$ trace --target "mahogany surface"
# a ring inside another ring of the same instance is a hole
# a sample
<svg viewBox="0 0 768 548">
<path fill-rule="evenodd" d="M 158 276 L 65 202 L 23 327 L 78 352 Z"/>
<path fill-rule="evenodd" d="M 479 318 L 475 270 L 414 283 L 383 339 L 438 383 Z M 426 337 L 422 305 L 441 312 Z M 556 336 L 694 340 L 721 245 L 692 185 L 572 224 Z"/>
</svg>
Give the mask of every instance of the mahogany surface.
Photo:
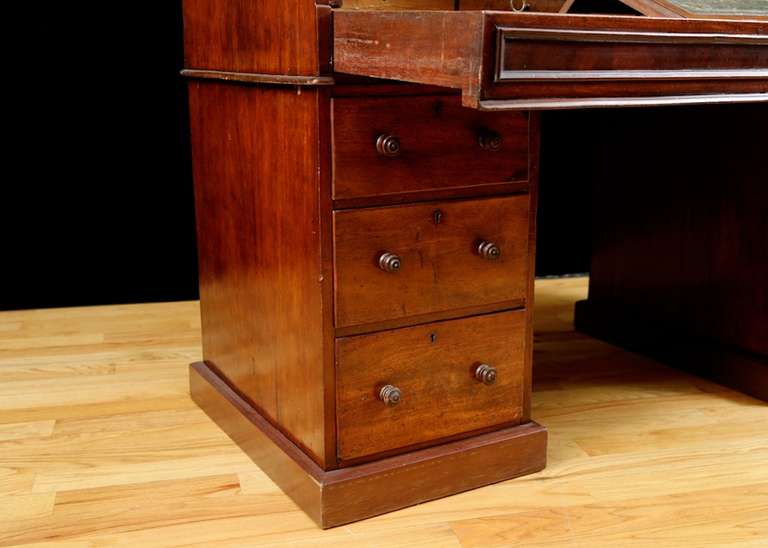
<svg viewBox="0 0 768 548">
<path fill-rule="evenodd" d="M 337 380 L 337 415 L 340 456 L 342 461 L 349 460 L 501 424 L 515 424 L 522 419 L 524 357 L 531 351 L 526 340 L 526 311 L 514 311 L 497 314 L 485 315 L 339 339 L 336 344 Z M 394 385 L 402 391 L 402 400 L 397 406 L 387 406 L 378 397 L 378 392 L 383 385 Z M 486 385 L 478 381 L 473 374 L 479 364 L 487 364 L 497 368 L 498 376 L 494 384 Z"/>
<path fill-rule="evenodd" d="M 189 90 L 197 217 L 204 358 L 214 360 L 219 370 L 252 404 L 321 463 L 332 463 L 335 453 L 333 430 L 324 427 L 326 419 L 333 421 L 332 409 L 325 404 L 327 390 L 333 398 L 333 386 L 326 383 L 327 372 L 332 372 L 332 341 L 324 336 L 332 326 L 332 274 L 329 255 L 323 256 L 323 238 L 330 238 L 330 232 L 322 230 L 322 216 L 330 216 L 329 204 L 321 210 L 321 187 L 317 161 L 320 150 L 319 104 L 323 94 L 311 88 L 300 94 L 288 88 L 239 85 L 209 81 L 191 81 Z"/>
<path fill-rule="evenodd" d="M 319 35 L 315 0 L 282 0 L 278 2 L 241 0 L 183 0 L 185 67 L 189 69 L 205 69 L 251 73 L 294 75 L 319 75 L 321 63 L 318 46 Z"/>
<path fill-rule="evenodd" d="M 384 197 L 404 192 L 432 193 L 436 190 L 502 183 L 528 182 L 529 117 L 527 113 L 492 114 L 473 111 L 462 107 L 458 98 L 453 96 L 419 96 L 421 97 L 339 98 L 333 100 L 334 198 Z M 395 135 L 401 143 L 401 153 L 395 157 L 381 156 L 374 147 L 378 135 Z M 502 149 L 498 151 L 482 150 L 477 139 L 483 132 L 495 132 L 502 137 Z"/>
<path fill-rule="evenodd" d="M 466 307 L 497 304 L 499 308 L 508 308 L 510 302 L 525 302 L 527 286 L 529 249 L 528 245 L 529 199 L 526 194 L 506 197 L 338 211 L 334 213 L 335 271 L 336 298 L 335 311 L 337 328 L 404 318 Z M 390 273 L 379 268 L 377 261 L 382 252 L 396 253 L 402 260 L 400 272 Z M 477 253 L 477 244 L 484 240 L 495 243 L 502 250 L 498 260 L 486 260 Z M 440 221 L 436 223 L 435 215 L 440 215 Z"/>
</svg>

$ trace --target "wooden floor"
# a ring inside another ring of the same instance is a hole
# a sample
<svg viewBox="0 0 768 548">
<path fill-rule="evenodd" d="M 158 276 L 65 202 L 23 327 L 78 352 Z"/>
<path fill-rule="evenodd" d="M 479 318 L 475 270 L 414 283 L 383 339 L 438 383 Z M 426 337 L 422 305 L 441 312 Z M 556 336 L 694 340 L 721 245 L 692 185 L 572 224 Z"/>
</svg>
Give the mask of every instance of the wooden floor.
<svg viewBox="0 0 768 548">
<path fill-rule="evenodd" d="M 187 363 L 201 359 L 197 302 L 1 313 L 0 318 L 0 545 L 105 546 L 269 545 L 354 547 L 369 546 L 512 546 L 768 546 L 768 405 L 572 332 L 572 303 L 586 295 L 586 279 L 544 281 L 537 287 L 536 386 L 533 417 L 550 429 L 549 467 L 543 472 L 329 531 L 320 531 L 193 404 L 187 394 Z"/>
</svg>

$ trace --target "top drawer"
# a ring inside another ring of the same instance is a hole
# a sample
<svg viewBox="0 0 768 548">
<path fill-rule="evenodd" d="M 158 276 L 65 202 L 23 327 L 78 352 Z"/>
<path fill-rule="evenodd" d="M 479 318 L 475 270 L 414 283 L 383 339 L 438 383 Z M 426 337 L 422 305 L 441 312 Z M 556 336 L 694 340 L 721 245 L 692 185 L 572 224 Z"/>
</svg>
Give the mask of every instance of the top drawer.
<svg viewBox="0 0 768 548">
<path fill-rule="evenodd" d="M 529 115 L 520 111 L 500 115 L 480 112 L 461 107 L 459 96 L 414 96 L 383 98 L 336 98 L 333 103 L 334 199 L 385 197 L 399 194 L 526 181 L 528 177 Z"/>
</svg>

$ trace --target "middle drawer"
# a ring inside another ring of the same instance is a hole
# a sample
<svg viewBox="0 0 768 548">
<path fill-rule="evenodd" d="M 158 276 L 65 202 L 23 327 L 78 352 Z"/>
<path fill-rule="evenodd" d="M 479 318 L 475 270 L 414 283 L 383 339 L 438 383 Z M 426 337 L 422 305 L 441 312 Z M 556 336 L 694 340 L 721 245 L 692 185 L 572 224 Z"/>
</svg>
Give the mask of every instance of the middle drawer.
<svg viewBox="0 0 768 548">
<path fill-rule="evenodd" d="M 461 201 L 340 211 L 334 212 L 336 298 L 335 315 L 337 328 L 391 321 L 411 317 L 496 304 L 508 308 L 523 306 L 527 288 L 529 245 L 529 195 L 516 195 L 490 199 Z"/>
</svg>

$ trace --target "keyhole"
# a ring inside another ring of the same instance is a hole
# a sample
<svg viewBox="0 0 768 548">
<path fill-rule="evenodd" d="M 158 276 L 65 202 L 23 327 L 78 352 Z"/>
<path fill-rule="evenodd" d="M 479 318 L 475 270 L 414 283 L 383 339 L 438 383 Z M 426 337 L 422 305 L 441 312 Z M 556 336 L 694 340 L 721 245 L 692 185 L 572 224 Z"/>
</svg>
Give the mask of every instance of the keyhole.
<svg viewBox="0 0 768 548">
<path fill-rule="evenodd" d="M 441 223 L 443 219 L 443 212 L 439 209 L 434 211 L 433 216 L 434 221 L 436 225 L 442 224 Z"/>
<path fill-rule="evenodd" d="M 430 333 L 429 337 L 431 343 L 435 343 L 437 339 L 437 334 L 433 332 L 434 333 Z"/>
</svg>

